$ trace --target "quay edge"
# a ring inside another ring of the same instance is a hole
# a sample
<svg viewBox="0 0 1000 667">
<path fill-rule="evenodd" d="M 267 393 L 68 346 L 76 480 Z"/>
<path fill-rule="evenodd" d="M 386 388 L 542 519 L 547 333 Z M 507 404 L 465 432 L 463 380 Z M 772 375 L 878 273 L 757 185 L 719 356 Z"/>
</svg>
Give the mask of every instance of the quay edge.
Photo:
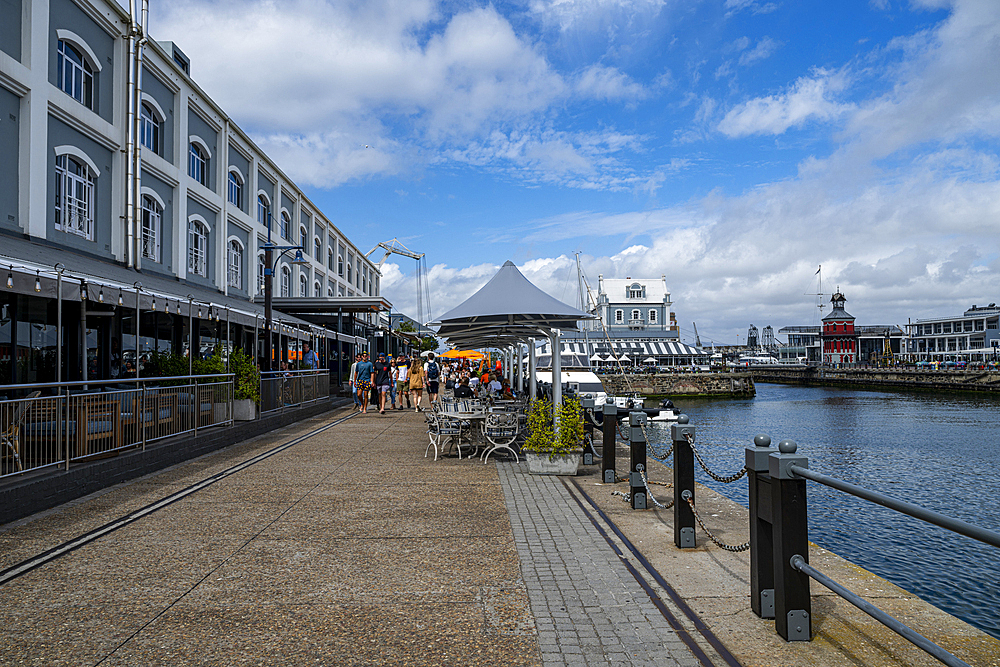
<svg viewBox="0 0 1000 667">
<path fill-rule="evenodd" d="M 637 393 L 648 398 L 694 398 L 698 397 L 715 398 L 753 398 L 756 393 L 753 374 L 745 372 L 730 373 L 671 373 L 624 375 L 618 374 L 609 374 L 599 376 L 606 392 L 610 395 L 622 395 L 630 393 Z"/>
<path fill-rule="evenodd" d="M 748 374 L 758 382 L 812 386 L 837 386 L 854 388 L 986 393 L 1000 394 L 1000 371 L 926 371 L 920 370 L 851 368 L 845 369 L 811 368 L 801 369 L 763 368 L 749 369 Z"/>
</svg>

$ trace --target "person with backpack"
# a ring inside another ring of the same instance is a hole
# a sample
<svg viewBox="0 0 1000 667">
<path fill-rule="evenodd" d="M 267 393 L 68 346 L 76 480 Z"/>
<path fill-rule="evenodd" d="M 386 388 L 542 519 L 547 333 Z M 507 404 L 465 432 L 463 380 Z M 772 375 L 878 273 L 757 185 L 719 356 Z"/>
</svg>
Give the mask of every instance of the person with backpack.
<svg viewBox="0 0 1000 667">
<path fill-rule="evenodd" d="M 428 356 L 428 361 L 424 367 L 426 378 L 426 385 L 429 401 L 432 406 L 437 400 L 437 396 L 439 392 L 439 381 L 441 373 L 439 364 L 435 360 L 435 355 L 431 352 Z"/>
</svg>

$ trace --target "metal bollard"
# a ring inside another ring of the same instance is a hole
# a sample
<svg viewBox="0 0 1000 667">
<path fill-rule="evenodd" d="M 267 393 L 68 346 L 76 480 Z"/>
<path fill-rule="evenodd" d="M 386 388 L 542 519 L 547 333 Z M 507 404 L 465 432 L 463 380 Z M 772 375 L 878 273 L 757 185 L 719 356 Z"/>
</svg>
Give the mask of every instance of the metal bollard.
<svg viewBox="0 0 1000 667">
<path fill-rule="evenodd" d="M 682 495 L 687 490 L 693 503 L 695 497 L 694 472 L 694 458 L 693 451 L 688 441 L 688 436 L 694 439 L 695 427 L 689 425 L 688 415 L 680 414 L 676 424 L 671 424 L 671 437 L 673 442 L 674 474 L 674 536 L 675 546 L 679 548 L 696 548 L 695 520 L 692 510 Z"/>
<path fill-rule="evenodd" d="M 778 451 L 770 446 L 772 440 L 766 435 L 757 435 L 754 439 L 754 446 L 745 448 L 746 464 L 748 475 L 751 607 L 753 612 L 760 617 L 765 619 L 774 618 L 774 574 L 772 540 L 772 522 L 771 479 L 769 475 L 769 455 Z"/>
<path fill-rule="evenodd" d="M 771 453 L 768 457 L 771 493 L 773 542 L 774 604 L 775 630 L 787 641 L 810 641 L 812 637 L 811 630 L 811 604 L 809 576 L 792 567 L 791 562 L 792 557 L 798 555 L 808 562 L 808 540 L 806 494 L 806 480 L 791 473 L 789 468 L 793 465 L 808 468 L 808 458 L 796 455 L 797 444 L 789 439 L 779 442 L 778 453 Z"/>
<path fill-rule="evenodd" d="M 594 432 L 594 427 L 592 421 L 592 417 L 595 406 L 595 399 L 591 398 L 583 398 L 581 401 L 581 407 L 584 412 L 584 438 L 583 465 L 593 465 L 593 461 L 594 451 L 592 447 Z"/>
<path fill-rule="evenodd" d="M 632 509 L 647 509 L 647 494 L 643 480 L 641 475 L 646 474 L 647 466 L 646 439 L 643 428 L 647 421 L 647 415 L 640 411 L 629 412 L 629 435 L 631 460 L 630 473 L 630 502 Z"/>
<path fill-rule="evenodd" d="M 618 408 L 614 404 L 605 403 L 603 407 L 602 476 L 605 484 L 612 484 L 616 483 L 615 459 L 616 455 L 617 423 Z"/>
</svg>

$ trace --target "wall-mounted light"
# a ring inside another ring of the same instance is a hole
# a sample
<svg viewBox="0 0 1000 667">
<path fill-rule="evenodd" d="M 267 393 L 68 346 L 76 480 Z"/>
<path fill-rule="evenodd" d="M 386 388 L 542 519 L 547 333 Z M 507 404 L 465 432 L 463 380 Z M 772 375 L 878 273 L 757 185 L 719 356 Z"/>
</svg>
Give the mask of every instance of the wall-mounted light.
<svg viewBox="0 0 1000 667">
<path fill-rule="evenodd" d="M 39 270 L 36 270 L 36 278 L 35 282 L 34 289 L 35 292 L 39 292 L 41 291 L 41 287 Z"/>
</svg>

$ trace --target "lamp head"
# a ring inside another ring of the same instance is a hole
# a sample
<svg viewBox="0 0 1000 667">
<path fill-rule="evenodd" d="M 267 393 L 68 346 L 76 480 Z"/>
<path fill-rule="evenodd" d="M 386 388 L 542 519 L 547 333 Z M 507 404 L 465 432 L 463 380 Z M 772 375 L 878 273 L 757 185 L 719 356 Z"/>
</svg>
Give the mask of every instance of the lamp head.
<svg viewBox="0 0 1000 667">
<path fill-rule="evenodd" d="M 301 249 L 296 249 L 295 256 L 291 263 L 295 265 L 303 265 L 309 263 L 304 257 Z"/>
</svg>

